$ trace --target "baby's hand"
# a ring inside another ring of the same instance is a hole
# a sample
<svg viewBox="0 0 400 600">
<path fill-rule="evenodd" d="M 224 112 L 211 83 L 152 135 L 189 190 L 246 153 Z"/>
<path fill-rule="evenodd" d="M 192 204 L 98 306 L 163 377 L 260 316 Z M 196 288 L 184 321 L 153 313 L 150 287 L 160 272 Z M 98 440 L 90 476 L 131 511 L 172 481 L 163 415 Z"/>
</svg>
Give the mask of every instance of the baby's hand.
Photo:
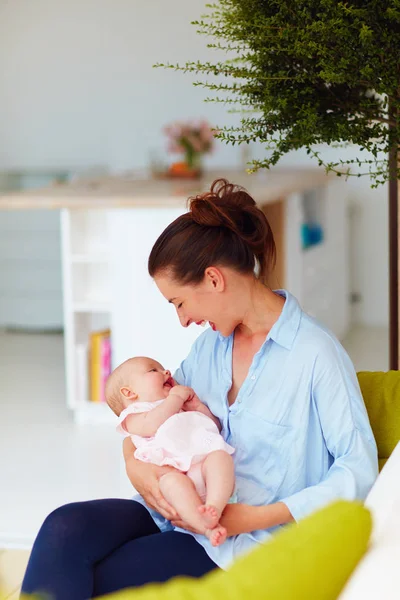
<svg viewBox="0 0 400 600">
<path fill-rule="evenodd" d="M 182 408 L 185 411 L 199 411 L 204 405 L 195 393 L 194 393 L 192 397 L 187 399 Z"/>
<path fill-rule="evenodd" d="M 194 390 L 189 387 L 180 385 L 176 385 L 170 390 L 169 394 L 172 395 L 176 395 L 182 398 L 183 402 L 187 402 L 186 401 L 191 399 L 194 395 Z"/>
</svg>

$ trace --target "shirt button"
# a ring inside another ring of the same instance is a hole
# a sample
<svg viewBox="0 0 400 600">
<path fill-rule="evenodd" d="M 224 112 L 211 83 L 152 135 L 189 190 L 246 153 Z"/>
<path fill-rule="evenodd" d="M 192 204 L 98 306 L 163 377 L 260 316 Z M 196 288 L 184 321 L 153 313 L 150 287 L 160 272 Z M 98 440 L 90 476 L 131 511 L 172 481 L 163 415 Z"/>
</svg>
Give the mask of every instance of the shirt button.
<svg viewBox="0 0 400 600">
<path fill-rule="evenodd" d="M 237 401 L 238 403 L 242 403 L 240 402 L 243 400 L 239 399 Z"/>
<path fill-rule="evenodd" d="M 251 380 L 255 380 L 256 378 L 256 377 L 254 374 L 252 377 L 251 375 Z"/>
</svg>

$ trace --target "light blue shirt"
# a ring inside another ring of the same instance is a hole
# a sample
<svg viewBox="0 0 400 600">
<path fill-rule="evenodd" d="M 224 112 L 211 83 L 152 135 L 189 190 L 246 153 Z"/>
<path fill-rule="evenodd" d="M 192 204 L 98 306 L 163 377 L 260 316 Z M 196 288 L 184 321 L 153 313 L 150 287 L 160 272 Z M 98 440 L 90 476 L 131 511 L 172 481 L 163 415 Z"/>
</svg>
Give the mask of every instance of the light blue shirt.
<svg viewBox="0 0 400 600">
<path fill-rule="evenodd" d="M 184 360 L 174 376 L 179 383 L 193 388 L 199 397 L 221 421 L 223 438 L 235 448 L 236 502 L 259 506 L 281 501 L 285 503 L 296 521 L 336 499 L 364 499 L 378 475 L 377 449 L 352 362 L 334 335 L 314 319 L 302 311 L 296 299 L 288 292 L 280 289 L 279 294 L 286 298 L 282 312 L 255 356 L 234 404 L 228 405 L 227 395 L 232 385 L 232 356 L 233 334 L 226 338 L 211 329 L 206 330 L 195 342 L 188 357 Z M 205 536 L 193 534 L 215 563 L 225 569 L 237 557 L 270 537 L 279 527 L 230 537 L 221 547 L 213 548 Z M 172 530 L 172 525 L 157 513 L 150 511 L 161 531 Z"/>
</svg>

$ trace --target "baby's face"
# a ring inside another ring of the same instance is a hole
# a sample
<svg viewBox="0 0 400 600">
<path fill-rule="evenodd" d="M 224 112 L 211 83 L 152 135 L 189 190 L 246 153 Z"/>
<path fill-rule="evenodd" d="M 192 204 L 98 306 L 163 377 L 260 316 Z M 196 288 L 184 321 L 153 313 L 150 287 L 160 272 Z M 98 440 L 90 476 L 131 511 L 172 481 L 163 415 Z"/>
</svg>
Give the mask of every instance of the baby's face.
<svg viewBox="0 0 400 600">
<path fill-rule="evenodd" d="M 138 395 L 138 401 L 153 402 L 167 397 L 174 384 L 170 371 L 164 369 L 162 365 L 156 361 L 148 358 L 141 358 L 136 360 L 132 370 L 132 374 L 130 384 L 131 389 Z"/>
</svg>

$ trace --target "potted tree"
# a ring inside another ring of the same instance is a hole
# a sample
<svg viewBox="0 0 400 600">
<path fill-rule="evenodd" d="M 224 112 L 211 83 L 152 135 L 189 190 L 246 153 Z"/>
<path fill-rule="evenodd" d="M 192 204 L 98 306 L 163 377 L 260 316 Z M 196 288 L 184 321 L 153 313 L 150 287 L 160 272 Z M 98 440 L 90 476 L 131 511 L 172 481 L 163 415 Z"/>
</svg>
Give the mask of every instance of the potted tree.
<svg viewBox="0 0 400 600">
<path fill-rule="evenodd" d="M 239 127 L 220 127 L 216 137 L 233 144 L 260 142 L 270 151 L 264 160 L 253 161 L 250 169 L 268 168 L 277 163 L 282 156 L 293 150 L 304 148 L 325 170 L 349 177 L 369 174 L 373 187 L 389 180 L 390 308 L 390 368 L 399 369 L 399 328 L 398 237 L 397 184 L 400 174 L 397 158 L 400 136 L 399 114 L 400 100 L 400 8 L 398 0 L 349 0 L 345 2 L 334 0 L 220 0 L 209 6 L 209 14 L 194 22 L 199 33 L 212 37 L 209 46 L 223 52 L 222 59 L 213 63 L 189 62 L 183 65 L 158 65 L 178 70 L 195 72 L 205 76 L 216 76 L 217 80 L 196 82 L 217 94 L 207 100 L 224 103 L 243 112 Z M 327 162 L 315 147 L 320 144 L 350 144 L 359 146 L 359 155 L 353 160 Z"/>
</svg>

